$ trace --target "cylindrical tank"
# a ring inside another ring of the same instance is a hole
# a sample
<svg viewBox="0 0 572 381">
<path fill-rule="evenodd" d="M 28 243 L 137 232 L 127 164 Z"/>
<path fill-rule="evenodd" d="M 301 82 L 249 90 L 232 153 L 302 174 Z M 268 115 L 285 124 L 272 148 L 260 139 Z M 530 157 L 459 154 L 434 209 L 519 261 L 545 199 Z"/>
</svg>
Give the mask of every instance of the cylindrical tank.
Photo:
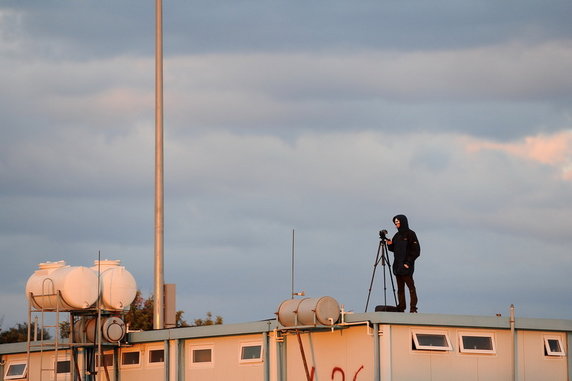
<svg viewBox="0 0 572 381">
<path fill-rule="evenodd" d="M 97 300 L 97 277 L 95 272 L 85 267 L 77 267 L 67 266 L 63 260 L 56 262 L 47 262 L 39 264 L 39 268 L 28 280 L 26 286 L 26 295 L 34 307 L 38 309 L 51 310 L 59 309 L 61 311 L 85 309 L 91 307 Z"/>
<path fill-rule="evenodd" d="M 85 318 L 81 318 L 74 323 L 73 330 L 73 335 L 72 339 L 74 343 L 83 343 L 87 341 L 86 337 L 85 326 L 86 320 Z"/>
<path fill-rule="evenodd" d="M 120 266 L 120 260 L 95 260 L 92 270 L 101 272 L 100 279 L 100 287 L 102 308 L 106 310 L 122 310 L 127 309 L 134 299 L 137 291 L 136 283 L 134 277 L 122 266 Z"/>
<path fill-rule="evenodd" d="M 282 302 L 279 307 L 277 312 L 278 320 L 280 324 L 286 327 L 301 325 L 297 321 L 298 306 L 303 299 L 289 299 Z"/>
<path fill-rule="evenodd" d="M 118 342 L 126 335 L 126 326 L 123 320 L 118 317 L 101 317 L 101 333 L 102 341 L 109 342 Z M 74 342 L 78 343 L 83 342 L 87 342 L 92 343 L 96 342 L 97 336 L 96 338 L 97 332 L 96 328 L 97 324 L 97 318 L 93 317 L 93 318 L 82 319 L 77 321 L 74 325 Z"/>
<path fill-rule="evenodd" d="M 318 324 L 325 325 L 332 325 L 337 322 L 340 314 L 340 309 L 339 305 L 335 299 L 328 296 L 313 298 L 306 298 L 301 301 L 298 307 L 298 323 L 304 325 L 314 325 Z"/>
<path fill-rule="evenodd" d="M 102 329 L 102 334 L 104 339 L 109 342 L 117 342 L 121 340 L 124 336 L 126 332 L 126 326 L 122 319 L 115 317 L 110 317 L 103 322 Z"/>
<path fill-rule="evenodd" d="M 332 325 L 339 319 L 340 311 L 339 305 L 335 299 L 328 296 L 315 298 L 291 299 L 287 300 L 281 303 L 277 313 L 280 324 L 286 327 L 290 327 L 298 325 Z"/>
</svg>

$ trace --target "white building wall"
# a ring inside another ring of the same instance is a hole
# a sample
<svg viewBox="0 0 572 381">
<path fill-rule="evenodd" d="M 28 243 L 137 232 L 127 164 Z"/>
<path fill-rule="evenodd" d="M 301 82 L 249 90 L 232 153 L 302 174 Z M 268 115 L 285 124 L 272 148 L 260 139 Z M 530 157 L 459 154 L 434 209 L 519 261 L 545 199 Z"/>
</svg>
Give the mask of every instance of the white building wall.
<svg viewBox="0 0 572 381">
<path fill-rule="evenodd" d="M 569 348 L 567 341 L 567 335 L 562 333 L 531 331 L 520 331 L 517 336 L 518 357 L 517 362 L 518 376 L 518 380 L 540 381 L 545 380 L 556 381 L 560 380 L 564 381 L 568 380 L 567 358 L 570 354 L 566 350 L 566 356 L 548 356 L 545 354 L 544 343 L 545 336 L 550 338 L 559 337 L 562 341 L 564 348 Z"/>
<path fill-rule="evenodd" d="M 139 353 L 139 364 L 119 364 L 121 372 L 121 381 L 136 381 L 159 380 L 164 380 L 165 366 L 164 362 L 160 363 L 150 363 L 149 359 L 150 351 L 153 350 L 164 350 L 164 346 L 163 342 L 158 342 L 156 343 L 147 343 L 137 344 L 132 346 L 122 347 L 119 352 L 119 362 L 121 363 L 124 354 L 135 352 Z M 102 374 L 99 374 L 98 380 L 107 380 L 106 376 Z M 113 380 L 113 375 L 110 374 L 110 379 Z"/>
<path fill-rule="evenodd" d="M 427 327 L 397 326 L 385 327 L 391 329 L 390 339 L 391 343 L 391 370 L 390 379 L 386 376 L 384 380 L 399 381 L 422 381 L 426 380 L 453 381 L 504 381 L 512 379 L 512 368 L 511 364 L 512 352 L 512 344 L 510 330 L 499 330 L 495 331 L 463 328 L 462 329 L 438 327 L 437 328 Z M 496 354 L 483 354 L 461 353 L 459 347 L 460 332 L 493 333 L 496 346 Z M 451 341 L 452 350 L 443 351 L 431 350 L 414 350 L 412 342 L 412 334 L 416 329 L 425 332 L 446 333 Z M 389 336 L 384 332 L 381 345 L 386 351 L 381 353 L 382 358 L 387 355 L 387 346 L 383 342 Z M 388 374 L 382 370 L 382 374 Z"/>
<path fill-rule="evenodd" d="M 374 374 L 374 347 L 373 330 L 365 325 L 348 327 L 340 330 L 305 333 L 300 334 L 310 374 L 314 375 L 313 380 L 373 380 Z M 287 363 L 285 364 L 287 373 L 287 380 L 306 380 L 306 376 L 298 339 L 294 332 L 290 331 L 286 337 Z"/>
<path fill-rule="evenodd" d="M 258 343 L 263 345 L 263 334 L 251 335 L 229 336 L 210 338 L 186 340 L 185 345 L 185 380 L 200 381 L 264 381 L 264 354 L 262 354 L 262 360 L 254 362 L 240 362 L 241 345 Z M 207 349 L 212 348 L 212 362 L 200 364 L 193 363 L 192 358 L 192 353 L 194 349 Z"/>
<path fill-rule="evenodd" d="M 326 329 L 301 331 L 301 339 L 312 381 L 346 380 L 361 381 L 375 380 L 378 373 L 381 381 L 418 381 L 431 380 L 448 381 L 511 380 L 516 366 L 516 381 L 569 381 L 570 370 L 569 331 L 517 330 L 516 365 L 513 361 L 513 337 L 509 329 L 492 329 L 463 327 L 421 326 L 398 324 L 380 324 L 379 341 L 379 359 L 375 359 L 377 334 L 371 325 L 362 325 L 338 327 L 333 331 Z M 300 381 L 306 379 L 299 342 L 295 330 L 279 330 L 262 333 L 235 334 L 197 338 L 180 338 L 183 362 L 180 367 L 185 381 L 264 381 L 267 373 L 270 381 Z M 108 368 L 110 379 L 114 381 L 114 370 L 119 367 L 122 381 L 153 381 L 165 379 L 165 363 L 150 363 L 149 354 L 154 350 L 166 348 L 163 340 L 155 342 L 141 342 L 119 348 L 119 362 Z M 432 332 L 445 332 L 451 343 L 451 349 L 446 351 L 416 350 L 412 344 L 412 334 L 417 331 Z M 486 334 L 494 338 L 495 353 L 461 353 L 460 348 L 460 335 L 467 332 L 473 334 Z M 242 344 L 260 344 L 263 349 L 260 359 L 249 362 L 241 361 L 240 356 Z M 212 361 L 205 364 L 192 364 L 192 350 L 197 348 L 212 348 Z M 549 356 L 545 351 L 545 337 L 559 339 L 566 353 L 559 356 Z M 176 380 L 178 346 L 176 340 L 170 340 L 171 367 L 170 371 L 171 381 Z M 25 346 L 21 346 L 25 352 L 1 354 L 5 370 L 13 361 L 26 361 Z M 40 353 L 31 353 L 31 380 L 39 379 Z M 139 353 L 139 361 L 135 364 L 121 364 L 123 354 Z M 43 367 L 53 367 L 54 353 L 43 352 Z M 70 359 L 67 351 L 59 351 L 60 360 Z M 96 380 L 107 380 L 105 373 L 101 370 Z M 70 374 L 60 374 L 58 380 L 70 380 Z M 51 380 L 50 375 L 46 373 L 44 380 Z M 78 358 L 83 364 L 83 354 Z M 269 345 L 265 343 L 267 334 Z M 376 368 L 380 364 L 379 374 Z"/>
</svg>

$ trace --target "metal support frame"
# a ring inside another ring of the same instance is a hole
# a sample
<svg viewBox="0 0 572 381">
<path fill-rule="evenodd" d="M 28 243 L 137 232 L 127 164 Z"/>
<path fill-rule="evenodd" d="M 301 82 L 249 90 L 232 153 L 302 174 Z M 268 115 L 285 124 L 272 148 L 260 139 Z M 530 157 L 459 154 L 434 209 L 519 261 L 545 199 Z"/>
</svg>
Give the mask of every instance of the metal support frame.
<svg viewBox="0 0 572 381">
<path fill-rule="evenodd" d="M 32 371 L 30 364 L 30 359 L 32 348 L 39 348 L 40 356 L 40 373 L 39 378 L 32 378 L 36 380 L 42 381 L 46 372 L 53 372 L 52 379 L 57 380 L 57 372 L 58 352 L 62 349 L 69 349 L 69 345 L 63 347 L 60 342 L 60 310 L 64 308 L 65 302 L 60 291 L 55 292 L 55 288 L 52 279 L 45 278 L 42 284 L 42 294 L 36 295 L 30 292 L 28 296 L 28 315 L 27 338 L 26 350 L 27 352 L 27 364 L 28 378 L 32 379 L 31 375 Z M 37 297 L 48 298 L 54 298 L 55 302 L 55 308 L 43 308 L 41 303 L 36 302 Z M 49 349 L 52 350 L 54 355 L 54 360 L 53 364 L 44 366 L 44 351 Z M 44 333 L 49 328 L 54 328 L 54 337 L 53 342 L 47 342 L 47 338 L 44 337 Z M 46 324 L 46 312 L 55 312 L 55 320 L 54 324 Z M 33 337 L 31 327 L 34 314 L 40 314 L 40 323 L 39 327 L 36 320 L 34 327 L 35 331 Z M 39 328 L 40 332 L 38 343 L 36 333 Z"/>
</svg>

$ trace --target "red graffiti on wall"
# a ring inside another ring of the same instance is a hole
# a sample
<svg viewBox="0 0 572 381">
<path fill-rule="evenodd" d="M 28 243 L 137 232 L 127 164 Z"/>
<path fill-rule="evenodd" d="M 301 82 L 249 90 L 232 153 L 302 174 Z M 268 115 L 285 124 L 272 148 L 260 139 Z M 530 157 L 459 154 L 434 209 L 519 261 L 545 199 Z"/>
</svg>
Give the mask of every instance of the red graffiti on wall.
<svg viewBox="0 0 572 381">
<path fill-rule="evenodd" d="M 353 379 L 353 381 L 357 381 L 357 376 L 359 372 L 363 369 L 364 369 L 364 368 L 363 364 L 357 371 L 354 376 Z"/>
<path fill-rule="evenodd" d="M 340 367 L 335 367 L 332 369 L 331 376 L 331 380 L 333 381 L 335 377 L 336 373 L 337 373 L 341 374 L 341 381 L 345 381 L 345 374 L 344 370 Z M 352 381 L 357 381 L 357 377 L 360 372 L 360 371 L 364 369 L 364 368 L 363 364 L 354 374 Z M 315 367 L 312 367 L 310 375 L 310 381 L 314 381 L 315 369 L 316 371 Z"/>
<path fill-rule="evenodd" d="M 342 381 L 345 381 L 345 375 L 344 370 L 338 367 L 334 367 L 332 371 L 331 378 L 333 380 L 334 380 L 334 376 L 336 372 L 337 372 L 341 373 L 342 377 Z"/>
</svg>

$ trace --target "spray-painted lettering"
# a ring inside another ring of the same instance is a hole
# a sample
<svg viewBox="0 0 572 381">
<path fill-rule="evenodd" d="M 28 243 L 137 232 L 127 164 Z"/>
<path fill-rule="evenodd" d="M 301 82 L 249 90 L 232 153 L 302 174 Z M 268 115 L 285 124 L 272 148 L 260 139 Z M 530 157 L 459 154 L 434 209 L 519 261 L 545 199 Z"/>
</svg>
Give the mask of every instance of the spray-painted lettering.
<svg viewBox="0 0 572 381">
<path fill-rule="evenodd" d="M 345 375 L 344 370 L 338 367 L 334 367 L 332 371 L 331 378 L 333 380 L 334 380 L 334 376 L 337 372 L 341 373 L 342 377 L 342 381 L 345 381 Z"/>
<path fill-rule="evenodd" d="M 336 373 L 340 374 L 341 376 L 341 381 L 345 381 L 345 371 L 340 367 L 335 367 L 332 369 L 331 376 L 331 380 L 334 381 L 335 379 Z M 354 374 L 352 381 L 357 381 L 358 374 L 364 369 L 364 365 L 361 365 L 358 369 Z M 316 369 L 315 367 L 312 367 L 310 374 L 310 381 L 314 381 L 314 380 Z"/>
</svg>

